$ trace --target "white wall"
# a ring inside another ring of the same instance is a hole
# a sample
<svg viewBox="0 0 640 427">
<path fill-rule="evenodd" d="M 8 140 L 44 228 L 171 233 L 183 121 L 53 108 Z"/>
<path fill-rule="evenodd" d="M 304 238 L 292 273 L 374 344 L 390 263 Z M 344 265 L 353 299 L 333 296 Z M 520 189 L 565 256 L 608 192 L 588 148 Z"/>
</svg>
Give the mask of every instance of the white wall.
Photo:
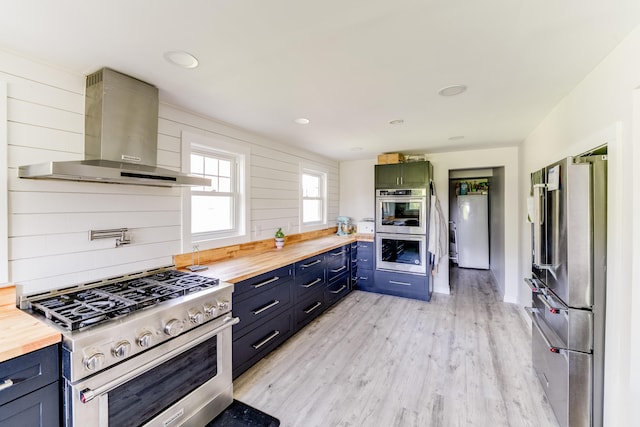
<svg viewBox="0 0 640 427">
<path fill-rule="evenodd" d="M 490 231 L 490 267 L 500 293 L 504 297 L 506 288 L 505 281 L 506 272 L 505 253 L 505 217 L 507 210 L 505 204 L 505 172 L 503 167 L 493 168 L 494 175 L 490 180 L 489 203 L 490 223 L 489 227 Z"/>
<path fill-rule="evenodd" d="M 182 252 L 181 237 L 181 189 L 76 182 L 17 179 L 17 166 L 54 160 L 79 160 L 83 158 L 84 144 L 84 77 L 0 50 L 0 81 L 7 82 L 8 209 L 8 255 L 9 281 L 23 286 L 25 294 L 171 264 L 173 255 Z M 299 187 L 298 173 L 301 163 L 311 163 L 322 166 L 328 173 L 328 226 L 334 225 L 339 203 L 339 166 L 337 162 L 263 138 L 237 128 L 194 114 L 171 105 L 160 104 L 159 120 L 158 165 L 179 171 L 181 162 L 180 136 L 183 130 L 202 135 L 222 135 L 248 147 L 251 153 L 251 218 L 252 240 L 270 238 L 278 226 L 284 225 L 291 234 L 299 231 L 298 199 Z M 132 244 L 115 249 L 113 240 L 88 241 L 89 229 L 130 227 Z"/>
<path fill-rule="evenodd" d="M 377 159 L 365 159 L 367 160 L 345 161 L 340 163 L 340 215 L 349 216 L 355 222 L 360 221 L 364 218 L 374 218 L 375 214 L 375 183 L 374 166 L 377 162 Z"/>
<path fill-rule="evenodd" d="M 640 399 L 640 367 L 638 363 L 640 322 L 640 293 L 638 289 L 640 249 L 640 233 L 638 229 L 639 195 L 635 184 L 639 182 L 640 140 L 638 133 L 640 126 L 640 97 L 635 94 L 640 85 L 640 32 L 639 26 L 556 107 L 524 142 L 520 155 L 521 173 L 522 177 L 552 161 L 568 155 L 576 155 L 605 142 L 609 143 L 609 164 L 607 309 L 605 364 L 605 426 L 623 426 L 634 425 L 640 417 L 640 407 L 636 404 Z M 520 253 L 523 266 L 528 266 L 527 257 L 530 240 L 528 227 L 521 227 L 521 240 Z M 528 190 L 528 180 L 522 180 L 520 187 L 520 208 L 525 209 Z M 520 302 L 525 302 L 527 291 L 522 286 Z M 522 274 L 529 274 L 526 267 Z"/>
</svg>

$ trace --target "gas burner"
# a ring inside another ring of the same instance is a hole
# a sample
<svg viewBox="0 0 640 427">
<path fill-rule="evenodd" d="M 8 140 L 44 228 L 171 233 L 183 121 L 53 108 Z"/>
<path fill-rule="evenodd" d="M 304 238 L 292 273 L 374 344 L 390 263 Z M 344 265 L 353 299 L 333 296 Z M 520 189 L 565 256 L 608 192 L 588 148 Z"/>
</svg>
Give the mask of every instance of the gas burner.
<svg viewBox="0 0 640 427">
<path fill-rule="evenodd" d="M 190 294 L 208 289 L 219 285 L 219 280 L 203 276 L 196 275 L 173 270 L 168 270 L 147 275 L 113 282 L 86 289 L 81 287 L 74 288 L 44 299 L 32 301 L 31 308 L 65 329 L 71 331 L 87 327 L 152 306 Z"/>
</svg>

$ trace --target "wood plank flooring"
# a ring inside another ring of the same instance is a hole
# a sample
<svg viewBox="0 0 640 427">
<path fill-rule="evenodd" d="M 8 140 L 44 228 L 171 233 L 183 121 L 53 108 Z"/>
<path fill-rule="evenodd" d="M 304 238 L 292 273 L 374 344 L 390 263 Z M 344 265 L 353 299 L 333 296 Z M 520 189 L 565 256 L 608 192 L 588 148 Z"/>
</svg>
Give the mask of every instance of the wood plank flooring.
<svg viewBox="0 0 640 427">
<path fill-rule="evenodd" d="M 499 301 L 493 281 L 488 271 L 453 268 L 452 273 L 452 295 L 434 294 L 431 303 L 377 294 L 355 291 L 234 381 L 235 398 L 279 418 L 283 427 L 342 426 L 443 426 L 506 426 L 557 427 L 558 425 L 532 369 L 530 330 L 522 318 L 517 306 Z"/>
</svg>

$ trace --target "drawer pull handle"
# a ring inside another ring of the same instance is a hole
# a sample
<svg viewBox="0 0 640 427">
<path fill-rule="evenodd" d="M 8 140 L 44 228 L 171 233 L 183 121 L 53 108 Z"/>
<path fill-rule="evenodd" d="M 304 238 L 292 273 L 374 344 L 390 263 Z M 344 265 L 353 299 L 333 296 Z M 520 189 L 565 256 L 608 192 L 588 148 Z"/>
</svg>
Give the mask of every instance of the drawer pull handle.
<svg viewBox="0 0 640 427">
<path fill-rule="evenodd" d="M 395 281 L 391 280 L 389 280 L 389 283 L 394 284 L 407 286 L 411 286 L 411 283 Z"/>
<path fill-rule="evenodd" d="M 324 280 L 320 278 L 316 278 L 315 280 L 305 285 L 302 285 L 302 287 L 307 288 L 309 288 L 323 281 Z"/>
<path fill-rule="evenodd" d="M 320 302 L 316 302 L 313 306 L 304 310 L 305 314 L 309 314 L 315 310 L 323 304 Z"/>
<path fill-rule="evenodd" d="M 303 268 L 307 268 L 318 264 L 322 262 L 321 258 L 316 260 L 308 264 L 302 264 L 301 267 Z"/>
<path fill-rule="evenodd" d="M 258 343 L 257 344 L 253 344 L 252 347 L 257 350 L 279 335 L 281 331 L 275 330 L 274 331 L 274 332 L 264 339 Z"/>
<path fill-rule="evenodd" d="M 337 273 L 346 269 L 348 267 L 344 266 L 339 267 L 341 268 L 336 269 L 332 269 L 331 272 L 333 273 Z"/>
<path fill-rule="evenodd" d="M 340 256 L 344 254 L 345 254 L 346 251 L 344 249 L 339 252 L 335 253 L 332 253 L 329 255 L 334 256 Z"/>
<path fill-rule="evenodd" d="M 279 280 L 280 278 L 277 276 L 275 276 L 275 277 L 260 283 L 254 285 L 254 288 L 258 288 L 274 282 Z"/>
<path fill-rule="evenodd" d="M 0 391 L 7 389 L 14 385 L 14 382 L 10 379 L 5 379 L 1 385 L 0 383 Z"/>
<path fill-rule="evenodd" d="M 253 311 L 253 315 L 257 315 L 279 304 L 281 302 L 278 300 L 274 300 L 274 301 L 267 305 L 257 310 Z"/>
<path fill-rule="evenodd" d="M 329 291 L 333 294 L 337 294 L 341 292 L 348 287 L 345 285 L 344 284 L 341 288 L 335 291 Z"/>
</svg>

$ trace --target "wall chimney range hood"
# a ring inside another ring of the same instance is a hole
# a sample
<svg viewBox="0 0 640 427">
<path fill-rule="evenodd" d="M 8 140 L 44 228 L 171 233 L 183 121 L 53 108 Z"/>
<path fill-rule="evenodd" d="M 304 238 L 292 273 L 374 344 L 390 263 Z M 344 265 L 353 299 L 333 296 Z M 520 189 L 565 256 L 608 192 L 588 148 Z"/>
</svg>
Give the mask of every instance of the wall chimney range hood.
<svg viewBox="0 0 640 427">
<path fill-rule="evenodd" d="M 18 176 L 22 178 L 43 179 L 56 179 L 170 187 L 177 186 L 211 186 L 210 179 L 185 174 L 171 170 L 157 167 L 158 91 L 156 87 L 108 68 L 104 68 L 88 76 L 86 80 L 85 111 L 85 159 L 78 161 L 56 161 L 18 167 Z"/>
</svg>

